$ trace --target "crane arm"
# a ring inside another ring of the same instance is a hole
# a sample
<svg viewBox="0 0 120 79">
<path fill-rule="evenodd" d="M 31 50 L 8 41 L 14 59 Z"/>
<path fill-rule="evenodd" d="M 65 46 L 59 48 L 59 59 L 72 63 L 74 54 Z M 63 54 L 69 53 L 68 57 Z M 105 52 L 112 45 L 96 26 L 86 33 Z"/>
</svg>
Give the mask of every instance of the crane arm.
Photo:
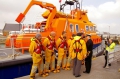
<svg viewBox="0 0 120 79">
<path fill-rule="evenodd" d="M 48 28 L 50 25 L 57 11 L 55 6 L 52 4 L 40 1 L 32 0 L 31 1 L 23 13 L 20 13 L 16 20 L 15 21 L 19 23 L 20 23 L 24 20 L 25 16 L 29 10 L 33 5 L 38 5 L 42 8 L 48 9 L 50 12 L 50 14 L 47 20 L 45 28 Z"/>
</svg>

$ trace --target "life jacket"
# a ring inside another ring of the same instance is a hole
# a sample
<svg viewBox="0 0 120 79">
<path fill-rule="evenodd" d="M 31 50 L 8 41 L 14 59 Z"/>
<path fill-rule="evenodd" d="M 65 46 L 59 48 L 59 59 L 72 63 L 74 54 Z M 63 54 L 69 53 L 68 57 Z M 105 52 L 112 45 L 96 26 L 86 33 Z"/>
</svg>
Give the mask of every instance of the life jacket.
<svg viewBox="0 0 120 79">
<path fill-rule="evenodd" d="M 35 41 L 37 45 L 36 49 L 34 49 L 34 52 L 38 54 L 41 54 L 41 52 L 43 49 L 42 43 L 37 41 L 35 38 L 34 42 Z"/>
<path fill-rule="evenodd" d="M 49 37 L 51 36 L 46 37 L 49 39 L 50 43 L 50 44 L 46 46 L 48 49 L 53 50 L 53 49 L 55 46 L 55 39 L 53 40 Z"/>
<path fill-rule="evenodd" d="M 77 40 L 74 40 L 76 41 L 72 44 L 74 45 L 75 43 L 75 47 L 74 52 L 77 53 L 79 52 L 80 54 L 82 50 L 82 44 L 80 42 L 81 38 Z M 79 46 L 78 48 L 77 46 L 77 42 Z"/>
<path fill-rule="evenodd" d="M 58 47 L 63 48 L 65 48 L 65 50 L 68 46 L 66 41 L 62 41 L 64 40 L 62 37 L 58 37 L 62 40 L 61 44 L 57 47 L 60 48 Z"/>
</svg>

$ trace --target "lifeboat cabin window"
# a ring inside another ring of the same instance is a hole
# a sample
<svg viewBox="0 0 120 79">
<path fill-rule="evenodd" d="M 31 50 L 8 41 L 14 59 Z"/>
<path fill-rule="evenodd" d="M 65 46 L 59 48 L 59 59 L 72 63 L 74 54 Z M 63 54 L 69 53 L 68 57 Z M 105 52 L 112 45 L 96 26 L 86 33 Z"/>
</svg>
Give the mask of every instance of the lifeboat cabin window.
<svg viewBox="0 0 120 79">
<path fill-rule="evenodd" d="M 94 26 L 93 29 L 93 31 L 96 31 L 96 26 Z"/>
<path fill-rule="evenodd" d="M 86 31 L 89 31 L 89 26 L 86 26 Z"/>
<path fill-rule="evenodd" d="M 76 24 L 76 31 L 78 34 L 79 30 L 79 26 L 80 25 Z"/>
<path fill-rule="evenodd" d="M 70 32 L 74 32 L 74 28 L 73 24 L 70 24 Z"/>
<path fill-rule="evenodd" d="M 93 31 L 93 27 L 91 25 L 90 27 L 90 31 Z"/>
</svg>

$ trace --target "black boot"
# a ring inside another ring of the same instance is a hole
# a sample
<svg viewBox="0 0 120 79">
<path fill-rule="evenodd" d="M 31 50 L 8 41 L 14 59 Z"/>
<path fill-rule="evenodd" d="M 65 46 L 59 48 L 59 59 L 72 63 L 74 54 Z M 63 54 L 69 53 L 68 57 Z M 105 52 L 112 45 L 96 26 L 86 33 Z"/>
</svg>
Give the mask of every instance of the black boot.
<svg viewBox="0 0 120 79">
<path fill-rule="evenodd" d="M 76 77 L 80 77 L 82 75 L 77 75 L 79 76 L 74 76 Z"/>
<path fill-rule="evenodd" d="M 110 66 L 111 66 L 111 63 L 107 64 Z"/>
</svg>

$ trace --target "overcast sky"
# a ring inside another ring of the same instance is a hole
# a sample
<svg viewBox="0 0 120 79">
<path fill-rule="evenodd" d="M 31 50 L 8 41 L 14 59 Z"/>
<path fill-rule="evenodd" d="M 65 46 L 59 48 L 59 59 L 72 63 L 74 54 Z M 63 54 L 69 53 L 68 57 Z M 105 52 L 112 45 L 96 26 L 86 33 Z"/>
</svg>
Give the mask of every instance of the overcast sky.
<svg viewBox="0 0 120 79">
<path fill-rule="evenodd" d="M 83 0 L 83 9 L 87 10 L 88 12 L 88 16 L 90 21 L 91 21 L 97 25 L 97 29 L 101 32 L 106 31 L 104 32 L 108 32 L 109 31 L 109 27 L 110 25 L 110 30 L 111 33 L 115 33 L 120 34 L 120 0 Z M 0 28 L 3 28 L 4 24 L 7 23 L 16 23 L 15 20 L 19 13 L 24 11 L 26 7 L 31 0 L 0 0 Z M 24 22 L 25 23 L 34 23 L 38 21 L 42 21 L 42 19 L 41 14 L 46 10 L 44 9 L 43 9 L 38 6 L 33 6 L 29 11 L 26 16 L 26 18 Z M 59 0 L 40 0 L 43 1 L 53 3 L 57 8 L 59 11 Z M 67 14 L 68 13 L 68 9 L 66 9 Z M 62 0 L 62 4 L 64 1 L 66 0 Z"/>
</svg>

